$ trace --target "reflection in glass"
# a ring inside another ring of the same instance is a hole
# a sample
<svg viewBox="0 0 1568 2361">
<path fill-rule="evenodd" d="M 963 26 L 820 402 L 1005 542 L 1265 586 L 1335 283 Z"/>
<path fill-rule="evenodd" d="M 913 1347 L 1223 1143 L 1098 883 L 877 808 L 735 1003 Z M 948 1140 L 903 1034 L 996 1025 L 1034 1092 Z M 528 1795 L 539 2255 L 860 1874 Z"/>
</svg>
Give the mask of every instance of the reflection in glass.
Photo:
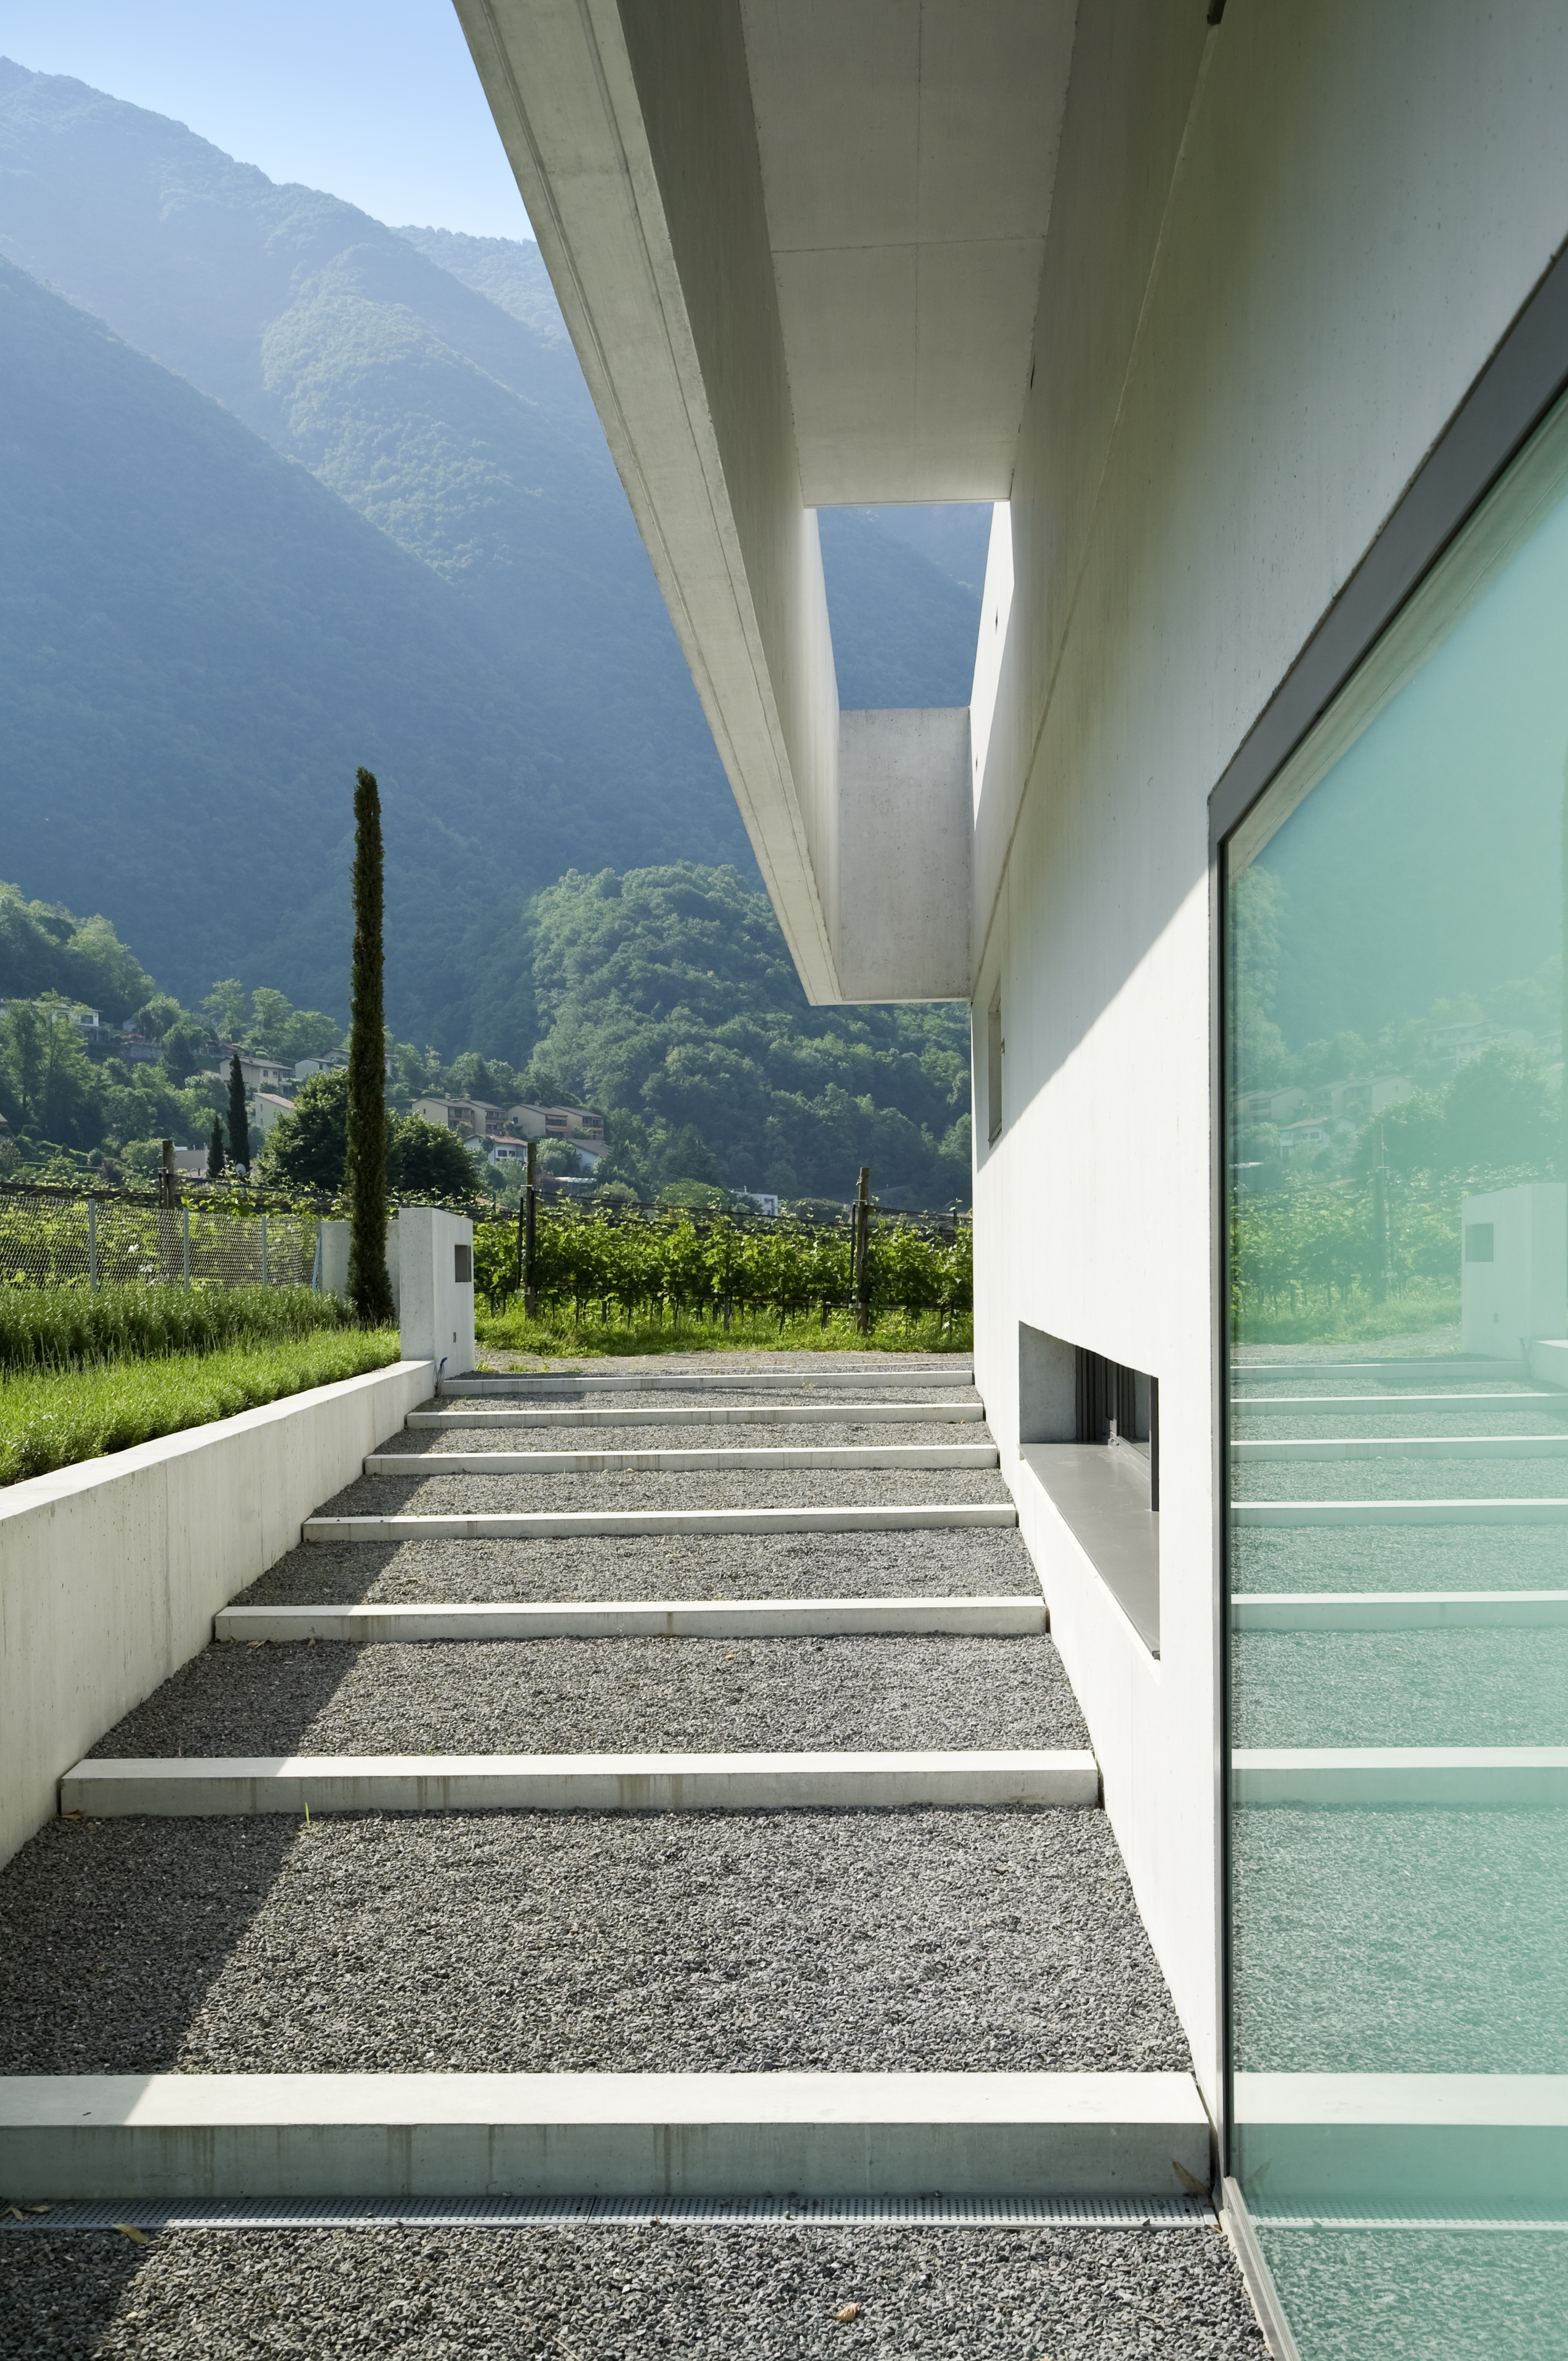
<svg viewBox="0 0 1568 2361">
<path fill-rule="evenodd" d="M 1568 879 L 1568 415 L 1543 430 L 1228 847 L 1226 977 L 1229 1307 L 1232 2158 L 1308 2361 L 1408 2354 L 1509 2361 L 1568 2349 L 1568 1174 L 1563 1079 L 1564 891 Z"/>
</svg>

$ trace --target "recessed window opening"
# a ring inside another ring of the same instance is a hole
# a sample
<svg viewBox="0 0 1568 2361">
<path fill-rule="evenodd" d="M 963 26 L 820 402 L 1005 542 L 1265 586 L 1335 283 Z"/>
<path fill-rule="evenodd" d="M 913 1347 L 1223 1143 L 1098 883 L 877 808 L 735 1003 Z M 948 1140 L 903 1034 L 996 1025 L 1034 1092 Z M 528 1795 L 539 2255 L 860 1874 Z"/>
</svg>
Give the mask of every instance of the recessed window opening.
<svg viewBox="0 0 1568 2361">
<path fill-rule="evenodd" d="M 988 1146 L 995 1143 L 1003 1131 L 1003 1060 L 1004 1049 L 999 986 L 988 1008 L 986 1027 L 987 1117 Z"/>
<path fill-rule="evenodd" d="M 1019 1435 L 1021 1457 L 1152 1654 L 1159 1654 L 1158 1509 L 1159 1503 L 1159 1416 L 1157 1379 L 1095 1351 L 1021 1323 L 1019 1328 Z"/>
</svg>

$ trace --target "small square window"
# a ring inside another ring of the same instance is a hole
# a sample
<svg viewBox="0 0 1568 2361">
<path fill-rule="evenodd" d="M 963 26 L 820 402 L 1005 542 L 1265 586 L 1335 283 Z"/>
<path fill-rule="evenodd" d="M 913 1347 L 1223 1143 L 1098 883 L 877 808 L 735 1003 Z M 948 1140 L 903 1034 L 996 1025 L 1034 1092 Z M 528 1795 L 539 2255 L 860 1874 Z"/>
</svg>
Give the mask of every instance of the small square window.
<svg viewBox="0 0 1568 2361">
<path fill-rule="evenodd" d="M 1468 1263 L 1491 1263 L 1494 1259 L 1494 1224 L 1489 1223 L 1466 1224 L 1464 1230 L 1464 1260 Z"/>
<path fill-rule="evenodd" d="M 472 1284 L 473 1279 L 472 1248 L 469 1244 L 455 1244 L 455 1284 Z"/>
</svg>

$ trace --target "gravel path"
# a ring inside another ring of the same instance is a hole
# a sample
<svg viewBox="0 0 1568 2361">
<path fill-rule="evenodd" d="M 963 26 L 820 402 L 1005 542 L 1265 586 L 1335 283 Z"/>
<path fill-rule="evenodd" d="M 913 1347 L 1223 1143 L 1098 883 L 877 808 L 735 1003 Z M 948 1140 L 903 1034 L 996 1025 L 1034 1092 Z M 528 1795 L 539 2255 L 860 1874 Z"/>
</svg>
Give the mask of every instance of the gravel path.
<svg viewBox="0 0 1568 2361">
<path fill-rule="evenodd" d="M 1274 1807 L 1236 1812 L 1232 1822 L 1237 1898 L 1234 1980 L 1237 2067 L 1262 2071 L 1568 2073 L 1568 1811 L 1500 1807 L 1474 1810 Z"/>
<path fill-rule="evenodd" d="M 237 1598 L 244 1604 L 478 1602 L 635 1598 L 662 1599 L 1039 1594 L 1039 1579 L 1017 1530 L 971 1528 L 926 1532 L 756 1535 L 586 1536 L 567 1539 L 303 1544 L 289 1553 Z"/>
<path fill-rule="evenodd" d="M 1355 1591 L 1551 1588 L 1568 1587 L 1568 1525 L 1499 1524 L 1491 1526 L 1376 1526 L 1299 1529 L 1237 1528 L 1231 1541 L 1232 1577 L 1237 1592 Z"/>
<path fill-rule="evenodd" d="M 462 1429 L 401 1429 L 378 1447 L 384 1453 L 508 1451 L 586 1451 L 854 1447 L 992 1445 L 993 1439 L 984 1422 L 858 1423 L 811 1422 L 772 1424 L 748 1422 L 730 1426 L 665 1424 L 514 1427 L 478 1418 Z"/>
<path fill-rule="evenodd" d="M 1568 2307 L 1568 2241 L 1560 2235 L 1457 2229 L 1349 2230 L 1331 2226 L 1290 2231 L 1265 2224 L 1262 2242 L 1303 2350 L 1316 2361 L 1364 2361 L 1370 2351 L 1385 2361 L 1542 2361 L 1562 2350 Z"/>
<path fill-rule="evenodd" d="M 860 1401 L 979 1401 L 978 1390 L 968 1378 L 938 1388 L 927 1385 L 902 1390 L 893 1382 L 872 1382 L 862 1392 L 839 1385 L 815 1386 L 806 1378 L 799 1387 L 769 1387 L 762 1393 L 740 1376 L 733 1386 L 630 1389 L 545 1391 L 479 1396 L 447 1396 L 412 1407 L 423 1409 L 459 1410 L 482 1418 L 487 1403 L 513 1413 L 533 1405 L 551 1411 L 622 1407 L 674 1409 L 711 1404 L 800 1403 L 820 1408 L 828 1419 L 837 1419 L 839 1405 L 851 1407 Z"/>
<path fill-rule="evenodd" d="M 1561 1746 L 1568 1744 L 1568 1628 L 1350 1633 L 1239 1633 L 1232 1642 L 1236 1706 L 1234 1742 L 1244 1747 L 1459 1746 Z"/>
<path fill-rule="evenodd" d="M 45 1828 L 0 1875 L 10 1940 L 0 1961 L 0 2071 L 567 2070 L 1188 2070 L 1190 2053 L 1142 1927 L 1110 1825 L 1101 1811 L 929 1809 L 856 1813 L 393 1816 L 280 1822 L 126 1819 Z"/>
<path fill-rule="evenodd" d="M 357 1644 L 340 1642 L 210 1645 L 96 1743 L 93 1755 L 126 1757 L 313 1753 L 545 1752 L 1087 1746 L 1088 1734 L 1054 1643 L 1044 1634 L 1014 1637 L 936 1635 L 760 1639 L 563 1638 L 510 1642 Z"/>
<path fill-rule="evenodd" d="M 1438 1459 L 1391 1455 L 1386 1458 L 1332 1461 L 1240 1463 L 1234 1470 L 1234 1498 L 1243 1501 L 1568 1498 L 1568 1462 L 1562 1458 Z"/>
<path fill-rule="evenodd" d="M 593 1475 L 516 1476 L 360 1477 L 319 1508 L 321 1515 L 474 1514 L 542 1510 L 690 1509 L 1008 1502 L 1012 1497 L 999 1470 L 869 1469 L 743 1469 L 708 1473 L 660 1473 L 637 1470 Z M 1559 1480 L 1568 1487 L 1568 1464 L 1558 1468 Z"/>
<path fill-rule="evenodd" d="M 65 2361 L 252 2361 L 282 2356 L 438 2361 L 469 2352 L 497 2361 L 800 2361 L 871 2353 L 921 2361 L 1112 2361 L 1157 2351 L 1163 2361 L 1266 2361 L 1266 2350 L 1223 2237 L 1213 2228 L 1135 2231 L 774 2227 L 434 2231 L 384 2227 L 320 2232 L 180 2231 L 137 2247 L 118 2234 L 32 2235 L 0 2240 L 0 2351 Z"/>
</svg>

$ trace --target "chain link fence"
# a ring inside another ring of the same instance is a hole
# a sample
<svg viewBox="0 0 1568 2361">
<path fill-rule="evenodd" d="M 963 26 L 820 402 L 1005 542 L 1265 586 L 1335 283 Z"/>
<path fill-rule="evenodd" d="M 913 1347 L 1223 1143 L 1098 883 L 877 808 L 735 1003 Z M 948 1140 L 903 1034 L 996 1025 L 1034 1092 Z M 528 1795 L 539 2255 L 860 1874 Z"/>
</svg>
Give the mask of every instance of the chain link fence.
<svg viewBox="0 0 1568 2361">
<path fill-rule="evenodd" d="M 317 1271 L 319 1218 L 307 1211 L 243 1212 L 209 1203 L 172 1207 L 120 1197 L 0 1188 L 0 1284 L 116 1286 L 142 1283 L 208 1287 L 312 1285 Z"/>
</svg>

